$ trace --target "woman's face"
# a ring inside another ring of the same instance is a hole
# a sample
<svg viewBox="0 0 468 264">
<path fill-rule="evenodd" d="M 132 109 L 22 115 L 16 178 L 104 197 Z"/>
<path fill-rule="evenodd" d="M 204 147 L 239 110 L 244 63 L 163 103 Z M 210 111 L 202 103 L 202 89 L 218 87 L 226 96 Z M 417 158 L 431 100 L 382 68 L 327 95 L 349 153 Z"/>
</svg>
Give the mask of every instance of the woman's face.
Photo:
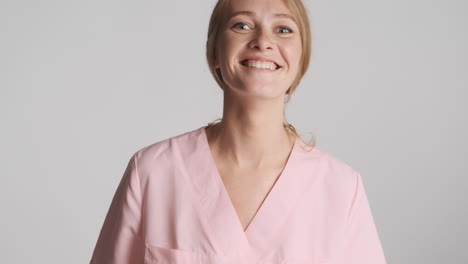
<svg viewBox="0 0 468 264">
<path fill-rule="evenodd" d="M 302 51 L 299 29 L 293 18 L 292 14 L 283 0 L 236 0 L 231 1 L 226 13 L 227 19 L 220 33 L 216 48 L 216 67 L 220 69 L 224 81 L 232 92 L 241 95 L 250 97 L 255 96 L 269 98 L 283 96 L 297 75 Z"/>
</svg>

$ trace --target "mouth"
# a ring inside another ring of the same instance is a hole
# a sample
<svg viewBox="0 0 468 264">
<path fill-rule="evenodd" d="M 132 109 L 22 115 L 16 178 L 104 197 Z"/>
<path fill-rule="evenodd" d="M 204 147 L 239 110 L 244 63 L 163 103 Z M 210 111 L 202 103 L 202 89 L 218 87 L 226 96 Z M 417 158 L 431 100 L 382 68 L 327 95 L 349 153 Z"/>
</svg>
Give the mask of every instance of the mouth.
<svg viewBox="0 0 468 264">
<path fill-rule="evenodd" d="M 276 71 L 282 68 L 283 67 L 273 61 L 265 60 L 259 60 L 249 59 L 245 59 L 240 62 L 241 65 L 248 68 L 253 68 L 263 70 Z"/>
</svg>

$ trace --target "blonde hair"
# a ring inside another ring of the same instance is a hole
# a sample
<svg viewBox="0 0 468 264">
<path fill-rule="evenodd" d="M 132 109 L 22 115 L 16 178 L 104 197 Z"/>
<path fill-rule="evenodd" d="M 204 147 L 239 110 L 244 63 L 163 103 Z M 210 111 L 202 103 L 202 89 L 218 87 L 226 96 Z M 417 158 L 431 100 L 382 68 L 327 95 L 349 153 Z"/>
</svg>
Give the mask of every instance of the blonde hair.
<svg viewBox="0 0 468 264">
<path fill-rule="evenodd" d="M 306 9 L 301 0 L 284 0 L 297 22 L 300 34 L 302 47 L 302 52 L 300 61 L 298 74 L 286 92 L 285 97 L 285 103 L 289 102 L 291 97 L 307 70 L 309 65 L 311 54 L 311 33 L 310 24 Z M 220 88 L 224 90 L 226 86 L 224 82 L 219 68 L 216 68 L 216 46 L 220 31 L 225 22 L 225 10 L 229 3 L 229 0 L 218 0 L 212 12 L 209 23 L 206 46 L 206 56 L 208 65 L 211 73 Z M 293 125 L 288 123 L 284 117 L 283 127 L 291 134 L 298 138 L 310 147 L 315 147 L 316 143 L 315 137 L 314 135 L 310 141 L 304 141 L 298 133 Z M 222 119 L 218 119 L 207 124 L 209 127 L 222 121 Z"/>
</svg>

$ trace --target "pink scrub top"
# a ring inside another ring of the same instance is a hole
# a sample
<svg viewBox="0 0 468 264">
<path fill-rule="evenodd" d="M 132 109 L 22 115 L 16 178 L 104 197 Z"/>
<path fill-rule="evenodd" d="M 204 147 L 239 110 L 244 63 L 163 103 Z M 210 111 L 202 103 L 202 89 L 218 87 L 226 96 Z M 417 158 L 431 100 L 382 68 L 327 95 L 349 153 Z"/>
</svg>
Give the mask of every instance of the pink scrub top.
<svg viewBox="0 0 468 264">
<path fill-rule="evenodd" d="M 131 158 L 116 191 L 105 219 L 90 261 L 91 264 L 268 264 L 382 264 L 386 262 L 360 174 L 344 162 L 315 147 L 311 150 L 297 138 L 283 171 L 245 231 L 242 226 L 216 167 L 204 127 L 154 143 L 135 152 Z"/>
</svg>

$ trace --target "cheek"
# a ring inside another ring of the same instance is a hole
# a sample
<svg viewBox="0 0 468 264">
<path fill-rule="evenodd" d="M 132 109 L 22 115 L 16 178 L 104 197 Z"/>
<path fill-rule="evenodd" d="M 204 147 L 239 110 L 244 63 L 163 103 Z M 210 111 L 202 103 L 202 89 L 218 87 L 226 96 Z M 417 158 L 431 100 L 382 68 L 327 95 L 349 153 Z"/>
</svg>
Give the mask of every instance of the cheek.
<svg viewBox="0 0 468 264">
<path fill-rule="evenodd" d="M 224 38 L 219 38 L 215 46 L 215 55 L 218 64 L 222 63 L 223 58 L 224 60 L 223 56 L 225 53 L 225 42 Z"/>
<path fill-rule="evenodd" d="M 217 46 L 217 53 L 219 60 L 220 64 L 226 64 L 230 59 L 231 61 L 231 54 L 235 52 L 236 44 L 234 41 L 227 36 L 223 36 L 220 40 Z"/>
<path fill-rule="evenodd" d="M 297 68 L 299 65 L 302 53 L 302 47 L 301 43 L 290 43 L 285 50 L 286 55 L 289 60 L 290 64 L 290 67 Z"/>
<path fill-rule="evenodd" d="M 223 47 L 226 54 L 232 55 L 238 52 L 238 50 L 242 47 L 244 42 L 241 38 L 237 37 L 238 38 L 227 36 L 224 40 Z"/>
</svg>

